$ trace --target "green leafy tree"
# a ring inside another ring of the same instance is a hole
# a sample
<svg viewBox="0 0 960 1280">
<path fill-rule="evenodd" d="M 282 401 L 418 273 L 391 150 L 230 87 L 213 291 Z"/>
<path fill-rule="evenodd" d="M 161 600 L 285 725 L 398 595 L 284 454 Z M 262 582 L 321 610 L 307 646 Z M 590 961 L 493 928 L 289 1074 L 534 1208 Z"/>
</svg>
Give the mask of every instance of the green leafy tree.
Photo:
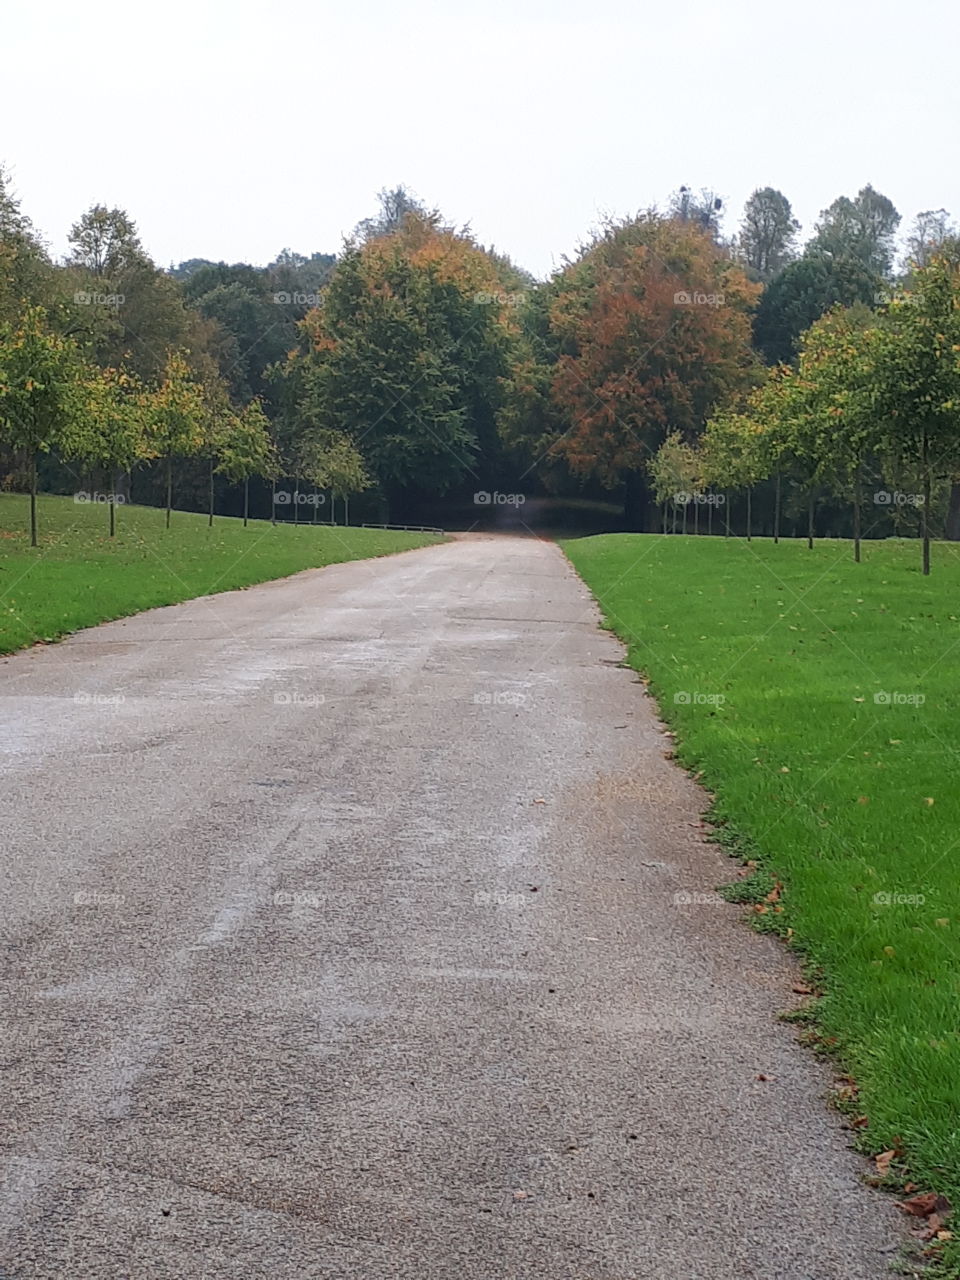
<svg viewBox="0 0 960 1280">
<path fill-rule="evenodd" d="M 38 546 L 37 507 L 37 460 L 39 454 L 50 452 L 69 435 L 83 406 L 81 385 L 82 365 L 75 343 L 49 330 L 46 310 L 41 307 L 29 307 L 20 321 L 0 323 L 0 431 L 5 444 L 27 456 L 30 474 L 30 512 L 31 546 Z"/>
<path fill-rule="evenodd" d="M 255 476 L 274 480 L 279 468 L 279 462 L 269 429 L 269 422 L 259 401 L 253 399 L 236 416 L 220 446 L 218 471 L 232 482 L 243 485 L 243 521 L 246 528 L 249 516 L 249 481 Z"/>
<path fill-rule="evenodd" d="M 114 538 L 116 531 L 116 506 L 119 499 L 119 477 L 148 456 L 142 389 L 133 377 L 122 370 L 88 368 L 82 386 L 83 397 L 82 412 L 76 416 L 61 446 L 65 457 L 78 459 L 89 465 L 102 467 L 110 476 L 109 535 Z"/>
<path fill-rule="evenodd" d="M 953 479 L 960 470 L 960 270 L 946 258 L 936 258 L 915 273 L 913 294 L 892 300 L 878 332 L 872 369 L 873 409 L 887 424 L 890 455 L 902 466 L 918 468 L 922 484 L 922 573 L 930 573 L 930 508 L 934 482 Z"/>
<path fill-rule="evenodd" d="M 739 239 L 739 249 L 744 261 L 760 280 L 769 281 L 795 257 L 795 246 L 800 224 L 793 216 L 791 203 L 780 191 L 767 187 L 753 191 L 745 206 Z"/>
<path fill-rule="evenodd" d="M 145 416 L 147 446 L 150 456 L 161 459 L 165 466 L 166 528 L 170 528 L 173 488 L 173 460 L 197 455 L 204 447 L 204 427 L 207 411 L 203 389 L 192 377 L 184 355 L 175 351 L 168 359 L 158 386 L 144 394 L 140 402 Z"/>
</svg>

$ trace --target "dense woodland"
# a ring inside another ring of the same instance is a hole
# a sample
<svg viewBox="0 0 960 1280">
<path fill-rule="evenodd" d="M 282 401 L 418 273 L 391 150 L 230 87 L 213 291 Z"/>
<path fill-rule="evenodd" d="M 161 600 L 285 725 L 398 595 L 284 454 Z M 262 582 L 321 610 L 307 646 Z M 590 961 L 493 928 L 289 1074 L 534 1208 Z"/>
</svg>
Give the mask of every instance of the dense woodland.
<svg viewBox="0 0 960 1280">
<path fill-rule="evenodd" d="M 805 245 L 786 196 L 767 187 L 753 192 L 733 236 L 720 232 L 721 200 L 683 187 L 664 205 L 602 226 L 543 283 L 400 189 L 381 193 L 378 213 L 361 223 L 337 254 L 281 252 L 267 267 L 191 260 L 165 270 L 150 259 L 127 212 L 94 205 L 71 228 L 67 258 L 55 262 L 5 180 L 0 179 L 0 478 L 5 489 L 100 495 L 113 533 L 119 499 L 228 514 L 303 520 L 415 521 L 428 511 L 469 512 L 477 490 L 618 503 L 625 528 L 856 539 L 897 534 L 960 537 L 960 239 L 945 210 L 922 212 L 902 236 L 900 213 L 870 186 L 825 208 Z"/>
</svg>

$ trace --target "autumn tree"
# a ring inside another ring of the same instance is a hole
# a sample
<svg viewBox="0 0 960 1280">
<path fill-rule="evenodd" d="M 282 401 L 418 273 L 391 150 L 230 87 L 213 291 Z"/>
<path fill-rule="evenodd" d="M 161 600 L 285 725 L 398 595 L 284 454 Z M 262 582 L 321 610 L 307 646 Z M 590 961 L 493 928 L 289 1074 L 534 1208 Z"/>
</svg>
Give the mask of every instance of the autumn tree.
<svg viewBox="0 0 960 1280">
<path fill-rule="evenodd" d="M 563 458 L 575 476 L 594 480 L 610 490 L 625 485 L 627 519 L 644 528 L 648 511 L 647 463 L 671 430 L 693 440 L 716 404 L 746 385 L 752 375 L 748 312 L 760 291 L 701 228 L 651 213 L 610 227 L 564 272 L 551 311 L 551 324 L 561 343 L 551 393 L 564 418 L 564 428 L 551 446 L 551 456 Z"/>
</svg>

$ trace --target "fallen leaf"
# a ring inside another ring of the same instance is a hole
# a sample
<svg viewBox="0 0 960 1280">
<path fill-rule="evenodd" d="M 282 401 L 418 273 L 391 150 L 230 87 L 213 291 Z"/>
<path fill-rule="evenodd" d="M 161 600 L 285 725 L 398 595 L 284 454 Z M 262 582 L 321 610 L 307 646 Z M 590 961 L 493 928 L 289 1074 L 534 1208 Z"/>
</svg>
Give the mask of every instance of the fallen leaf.
<svg viewBox="0 0 960 1280">
<path fill-rule="evenodd" d="M 813 994 L 812 988 L 801 984 L 796 984 L 792 987 L 792 991 L 797 994 L 808 995 Z"/>
<path fill-rule="evenodd" d="M 898 1154 L 895 1148 L 882 1153 L 875 1158 L 875 1163 L 878 1173 L 885 1176 L 889 1171 L 890 1165 L 893 1160 Z"/>
<path fill-rule="evenodd" d="M 926 1218 L 935 1212 L 938 1198 L 935 1192 L 928 1192 L 908 1199 L 899 1203 L 899 1207 L 913 1216 Z"/>
<path fill-rule="evenodd" d="M 924 797 L 924 803 L 929 806 L 934 805 L 935 801 L 933 797 Z"/>
<path fill-rule="evenodd" d="M 771 903 L 777 902 L 779 900 L 783 887 L 782 883 L 778 879 L 775 883 L 773 888 L 765 897 L 764 901 Z"/>
</svg>

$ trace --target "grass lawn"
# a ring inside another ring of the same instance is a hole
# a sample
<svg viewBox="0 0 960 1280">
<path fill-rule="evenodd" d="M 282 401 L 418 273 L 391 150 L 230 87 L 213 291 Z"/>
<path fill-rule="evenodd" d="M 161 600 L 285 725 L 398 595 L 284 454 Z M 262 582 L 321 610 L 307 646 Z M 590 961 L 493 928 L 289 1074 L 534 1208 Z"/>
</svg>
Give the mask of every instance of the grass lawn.
<svg viewBox="0 0 960 1280">
<path fill-rule="evenodd" d="M 122 506 L 117 513 L 117 537 L 108 538 L 108 512 L 103 506 L 75 503 L 72 498 L 42 496 L 39 501 L 40 547 L 30 548 L 28 497 L 3 493 L 0 497 L 0 653 L 8 653 L 40 640 L 53 640 L 80 628 L 202 595 L 231 590 L 333 563 L 378 556 L 427 545 L 441 540 L 435 535 L 349 528 L 251 522 L 245 530 L 240 519 L 218 518 L 210 530 L 206 516 L 174 511 L 171 530 L 164 529 L 165 511 L 150 507 Z"/>
<path fill-rule="evenodd" d="M 857 1130 L 862 1148 L 872 1154 L 897 1149 L 891 1172 L 960 1203 L 960 633 L 960 548 L 937 543 L 931 577 L 923 579 L 916 542 L 864 543 L 864 563 L 854 565 L 849 542 L 822 542 L 810 552 L 802 542 L 613 534 L 566 542 L 563 548 L 598 600 L 613 630 L 629 644 L 629 663 L 644 674 L 677 738 L 677 755 L 716 796 L 713 814 L 721 840 L 761 863 L 753 878 L 761 908 L 757 923 L 791 933 L 823 986 L 811 1037 L 836 1050 L 859 1087 L 847 1104 L 869 1124 Z M 783 880 L 782 913 L 762 901 L 773 877 Z"/>
</svg>

